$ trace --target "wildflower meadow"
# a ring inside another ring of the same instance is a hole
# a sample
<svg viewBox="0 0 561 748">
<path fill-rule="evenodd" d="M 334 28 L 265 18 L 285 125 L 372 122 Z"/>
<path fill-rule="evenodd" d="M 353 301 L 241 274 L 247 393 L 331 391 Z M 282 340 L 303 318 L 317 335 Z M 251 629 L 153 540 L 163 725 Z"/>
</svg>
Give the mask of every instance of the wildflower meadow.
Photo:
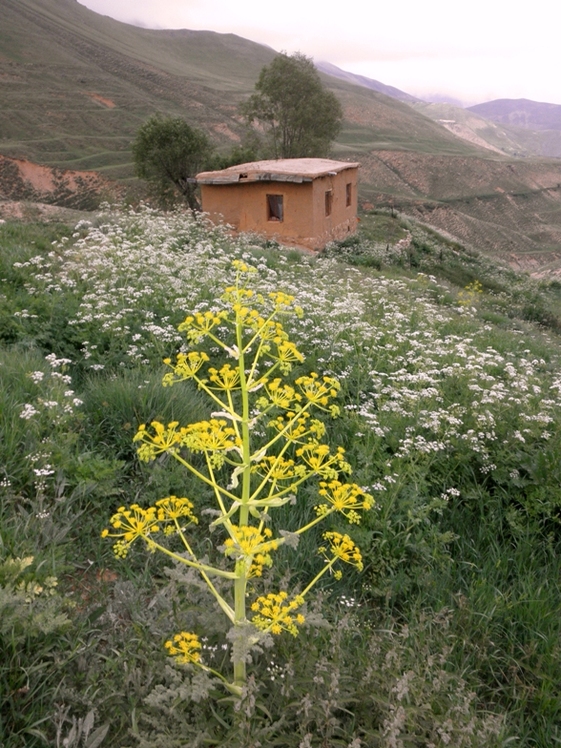
<svg viewBox="0 0 561 748">
<path fill-rule="evenodd" d="M 0 744 L 6 748 L 178 748 L 202 746 L 314 748 L 471 748 L 509 746 L 550 748 L 561 741 L 561 525 L 561 286 L 555 281 L 535 281 L 394 214 L 365 216 L 359 236 L 313 255 L 247 235 L 236 237 L 192 214 L 107 206 L 76 225 L 3 223 L 0 227 L 0 472 Z M 395 222 L 393 246 L 373 238 L 376 227 Z"/>
</svg>

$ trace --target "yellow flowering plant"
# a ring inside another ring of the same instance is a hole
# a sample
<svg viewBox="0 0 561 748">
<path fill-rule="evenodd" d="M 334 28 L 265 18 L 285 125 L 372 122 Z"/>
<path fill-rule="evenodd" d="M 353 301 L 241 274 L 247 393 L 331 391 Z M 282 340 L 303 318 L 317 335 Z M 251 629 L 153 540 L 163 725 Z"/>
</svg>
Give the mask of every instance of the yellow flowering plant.
<svg viewBox="0 0 561 748">
<path fill-rule="evenodd" d="M 213 492 L 215 503 L 210 530 L 219 529 L 224 539 L 215 549 L 220 555 L 215 565 L 201 561 L 189 536 L 189 529 L 199 521 L 190 498 L 169 496 L 144 509 L 137 504 L 119 508 L 102 534 L 113 539 L 116 556 L 124 557 L 137 539 L 198 572 L 233 627 L 255 644 L 266 634 L 296 633 L 305 620 L 302 610 L 307 594 L 327 572 L 341 577 L 340 561 L 362 569 L 361 553 L 348 535 L 332 531 L 323 532 L 324 543 L 317 549 L 324 565 L 304 589 L 291 595 L 283 590 L 248 600 L 249 581 L 260 577 L 274 562 L 274 553 L 284 544 L 296 545 L 298 538 L 337 511 L 351 523 L 360 523 L 360 513 L 373 507 L 374 499 L 356 484 L 344 482 L 341 476 L 352 472 L 342 448 L 331 449 L 323 440 L 326 426 L 317 416 L 318 411 L 336 418 L 339 384 L 334 378 L 313 372 L 290 381 L 291 368 L 305 359 L 285 331 L 281 319 L 289 314 L 302 315 L 292 296 L 277 291 L 265 297 L 248 287 L 254 269 L 239 261 L 234 262 L 236 280 L 221 297 L 221 308 L 189 315 L 178 329 L 184 332 L 191 349 L 163 362 L 169 367 L 162 384 L 170 387 L 190 379 L 208 396 L 215 408 L 209 419 L 183 426 L 176 422 L 141 425 L 135 437 L 140 459 L 148 462 L 167 452 Z M 181 664 L 190 663 L 218 676 L 232 693 L 240 695 L 246 680 L 246 660 L 233 648 L 233 681 L 204 664 L 197 634 L 181 631 L 165 644 L 169 655 Z M 272 510 L 297 500 L 298 489 L 313 477 L 319 480 L 317 505 L 310 507 L 309 520 L 294 532 L 273 531 Z M 231 360 L 215 366 L 201 346 L 218 349 Z M 217 588 L 216 577 L 231 587 L 227 596 Z M 175 551 L 170 536 L 178 536 L 181 550 Z"/>
</svg>

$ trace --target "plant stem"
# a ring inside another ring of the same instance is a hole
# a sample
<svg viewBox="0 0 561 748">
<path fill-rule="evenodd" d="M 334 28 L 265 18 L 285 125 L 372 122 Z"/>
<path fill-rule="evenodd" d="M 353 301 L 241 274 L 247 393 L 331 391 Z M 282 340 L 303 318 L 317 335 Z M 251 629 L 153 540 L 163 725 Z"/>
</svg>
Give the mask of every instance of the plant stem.
<svg viewBox="0 0 561 748">
<path fill-rule="evenodd" d="M 242 477 L 242 487 L 241 504 L 239 512 L 239 528 L 248 525 L 249 515 L 248 501 L 250 497 L 251 483 L 251 449 L 249 419 L 249 396 L 245 371 L 245 359 L 243 349 L 243 321 L 237 317 L 236 324 L 237 345 L 240 352 L 238 363 L 242 411 L 241 429 L 242 433 L 242 462 L 244 466 Z M 241 626 L 246 623 L 246 595 L 248 570 L 246 561 L 243 557 L 236 564 L 236 580 L 234 584 L 234 625 Z M 246 682 L 246 664 L 245 659 L 234 659 L 234 686 L 244 686 Z"/>
</svg>

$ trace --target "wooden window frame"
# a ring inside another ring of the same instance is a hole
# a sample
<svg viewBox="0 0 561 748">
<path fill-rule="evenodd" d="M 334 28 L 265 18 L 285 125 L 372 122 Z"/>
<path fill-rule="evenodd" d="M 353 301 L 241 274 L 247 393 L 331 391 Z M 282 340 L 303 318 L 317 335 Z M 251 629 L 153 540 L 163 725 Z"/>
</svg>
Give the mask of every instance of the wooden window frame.
<svg viewBox="0 0 561 748">
<path fill-rule="evenodd" d="M 274 222 L 284 222 L 284 195 L 280 194 L 266 194 L 267 216 L 267 221 Z"/>
</svg>

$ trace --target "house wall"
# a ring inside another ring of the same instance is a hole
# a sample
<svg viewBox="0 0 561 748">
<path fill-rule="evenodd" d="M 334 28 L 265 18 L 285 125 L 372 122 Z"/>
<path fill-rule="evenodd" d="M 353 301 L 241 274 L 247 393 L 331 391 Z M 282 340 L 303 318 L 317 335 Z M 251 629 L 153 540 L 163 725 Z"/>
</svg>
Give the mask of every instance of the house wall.
<svg viewBox="0 0 561 748">
<path fill-rule="evenodd" d="M 357 169 L 347 169 L 335 175 L 317 178 L 313 183 L 313 232 L 318 248 L 322 247 L 330 241 L 337 239 L 342 239 L 356 232 L 358 199 L 357 190 Z M 326 216 L 326 194 L 331 191 L 331 214 Z M 350 184 L 350 193 L 351 203 L 347 207 L 347 184 Z"/>
<path fill-rule="evenodd" d="M 310 236 L 313 230 L 310 218 L 313 208 L 312 198 L 313 192 L 313 183 L 263 182 L 250 182 L 221 185 L 201 185 L 202 210 L 209 214 L 214 223 L 222 221 L 231 225 L 238 231 L 260 233 L 272 238 L 299 237 Z M 284 218 L 282 222 L 268 220 L 267 194 L 283 195 L 283 208 Z"/>
<path fill-rule="evenodd" d="M 357 169 L 347 169 L 334 176 L 317 178 L 312 182 L 297 183 L 274 181 L 213 185 L 201 184 L 202 208 L 215 223 L 224 222 L 243 232 L 255 232 L 284 243 L 300 245 L 319 250 L 330 240 L 344 238 L 357 229 Z M 283 195 L 283 222 L 268 219 L 267 195 Z M 333 191 L 331 214 L 326 217 L 325 194 L 329 190 Z M 351 183 L 351 206 L 346 206 L 346 186 Z"/>
</svg>

